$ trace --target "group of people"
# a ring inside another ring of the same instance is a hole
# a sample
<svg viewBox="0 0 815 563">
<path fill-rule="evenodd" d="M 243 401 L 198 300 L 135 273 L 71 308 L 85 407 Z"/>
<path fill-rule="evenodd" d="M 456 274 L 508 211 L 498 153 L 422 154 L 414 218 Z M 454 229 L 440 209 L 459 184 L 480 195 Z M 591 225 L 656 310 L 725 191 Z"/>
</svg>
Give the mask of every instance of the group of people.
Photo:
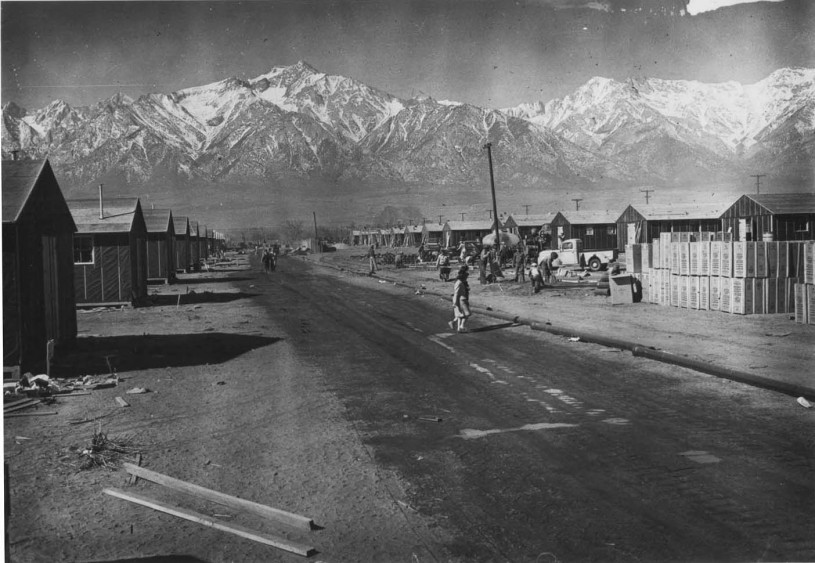
<svg viewBox="0 0 815 563">
<path fill-rule="evenodd" d="M 262 256 L 262 261 L 264 268 L 264 272 L 269 273 L 275 271 L 276 267 L 277 257 L 278 250 L 276 245 L 271 248 L 264 248 Z"/>
</svg>

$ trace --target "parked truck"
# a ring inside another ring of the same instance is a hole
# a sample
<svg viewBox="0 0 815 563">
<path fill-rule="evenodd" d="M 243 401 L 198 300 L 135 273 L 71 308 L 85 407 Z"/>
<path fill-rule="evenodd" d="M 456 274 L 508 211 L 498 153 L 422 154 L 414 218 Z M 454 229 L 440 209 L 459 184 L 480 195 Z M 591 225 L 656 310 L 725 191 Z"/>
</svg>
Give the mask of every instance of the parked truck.
<svg viewBox="0 0 815 563">
<path fill-rule="evenodd" d="M 591 270 L 592 271 L 598 271 L 607 267 L 609 263 L 617 260 L 618 254 L 616 249 L 608 250 L 583 250 L 583 241 L 580 239 L 567 239 L 561 241 L 559 250 L 557 251 L 563 267 L 577 267 Z"/>
</svg>

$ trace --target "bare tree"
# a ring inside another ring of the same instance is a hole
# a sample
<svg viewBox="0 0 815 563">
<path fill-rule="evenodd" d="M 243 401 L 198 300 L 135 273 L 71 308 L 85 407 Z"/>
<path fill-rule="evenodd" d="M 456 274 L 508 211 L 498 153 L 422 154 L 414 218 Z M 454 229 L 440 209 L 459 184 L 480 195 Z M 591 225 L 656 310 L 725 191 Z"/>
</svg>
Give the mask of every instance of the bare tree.
<svg viewBox="0 0 815 563">
<path fill-rule="evenodd" d="M 304 224 L 302 220 L 287 220 L 283 227 L 284 232 L 289 242 L 293 242 L 301 240 L 303 238 L 304 228 Z"/>
</svg>

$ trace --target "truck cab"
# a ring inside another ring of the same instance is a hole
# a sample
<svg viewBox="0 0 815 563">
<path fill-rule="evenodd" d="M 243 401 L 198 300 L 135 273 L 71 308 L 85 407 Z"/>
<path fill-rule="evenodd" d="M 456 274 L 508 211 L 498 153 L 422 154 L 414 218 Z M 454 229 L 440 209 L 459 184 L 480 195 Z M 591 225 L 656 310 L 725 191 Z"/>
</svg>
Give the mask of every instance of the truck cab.
<svg viewBox="0 0 815 563">
<path fill-rule="evenodd" d="M 564 266 L 582 266 L 580 259 L 583 248 L 582 240 L 578 239 L 569 239 L 561 241 L 558 253 L 560 259 Z"/>
</svg>

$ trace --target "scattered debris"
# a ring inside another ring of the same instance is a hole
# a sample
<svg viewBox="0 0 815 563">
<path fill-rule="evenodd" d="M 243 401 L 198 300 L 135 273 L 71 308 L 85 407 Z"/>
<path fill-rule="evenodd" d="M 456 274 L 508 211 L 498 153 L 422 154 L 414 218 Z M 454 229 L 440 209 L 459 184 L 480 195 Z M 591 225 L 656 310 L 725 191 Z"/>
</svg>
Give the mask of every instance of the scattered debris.
<svg viewBox="0 0 815 563">
<path fill-rule="evenodd" d="M 116 399 L 115 400 L 119 405 L 121 407 L 130 407 L 130 404 L 125 401 L 122 397 L 118 396 L 114 398 Z"/>
<path fill-rule="evenodd" d="M 568 338 L 568 341 L 573 342 L 578 342 L 580 341 L 580 337 L 578 336 L 574 336 L 576 337 L 572 337 Z"/>
<path fill-rule="evenodd" d="M 776 337 L 784 337 L 788 336 L 792 334 L 791 332 L 786 332 L 782 333 L 765 333 L 765 336 Z"/>
<path fill-rule="evenodd" d="M 37 411 L 39 412 L 27 413 L 20 413 L 4 414 L 4 418 L 20 417 L 37 416 L 55 415 L 59 413 L 53 411 Z"/>
<path fill-rule="evenodd" d="M 101 424 L 93 435 L 90 446 L 81 451 L 80 455 L 82 462 L 79 469 L 86 470 L 98 467 L 104 467 L 112 469 L 117 465 L 123 456 L 131 456 L 137 453 L 139 449 L 137 444 L 129 436 L 124 436 L 116 440 L 108 439 L 108 433 L 101 431 Z"/>
<path fill-rule="evenodd" d="M 439 417 L 431 416 L 421 416 L 417 418 L 419 420 L 435 422 L 441 422 L 443 419 Z"/>
<path fill-rule="evenodd" d="M 797 401 L 802 407 L 807 408 L 812 408 L 812 404 L 805 398 L 802 396 L 797 398 Z"/>
<path fill-rule="evenodd" d="M 148 393 L 151 391 L 149 389 L 140 387 L 135 387 L 126 391 L 126 394 L 143 394 Z"/>
</svg>

